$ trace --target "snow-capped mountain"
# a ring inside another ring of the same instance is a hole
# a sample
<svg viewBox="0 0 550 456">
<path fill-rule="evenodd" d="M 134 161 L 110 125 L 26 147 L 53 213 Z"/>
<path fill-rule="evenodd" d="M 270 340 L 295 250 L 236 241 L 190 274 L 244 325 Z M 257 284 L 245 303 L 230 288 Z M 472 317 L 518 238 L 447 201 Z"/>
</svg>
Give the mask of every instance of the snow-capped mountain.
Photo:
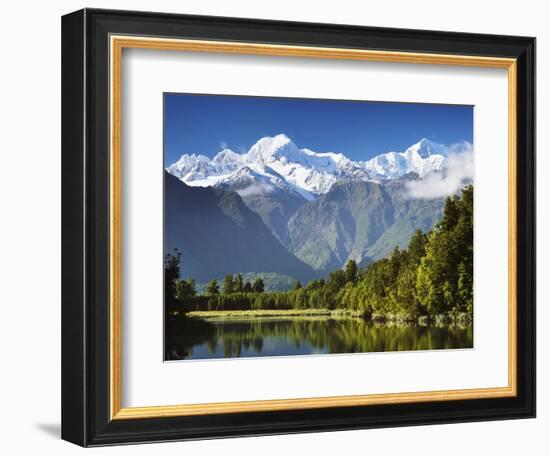
<svg viewBox="0 0 550 456">
<path fill-rule="evenodd" d="M 215 183 L 213 187 L 235 191 L 242 197 L 258 194 L 270 194 L 278 191 L 282 191 L 290 193 L 294 193 L 300 197 L 300 192 L 296 191 L 293 186 L 275 172 L 267 167 L 263 172 L 256 171 L 247 165 L 244 166 L 227 175 L 225 175 Z"/>
<path fill-rule="evenodd" d="M 306 277 L 304 266 L 321 273 L 341 267 L 351 258 L 361 264 L 387 256 L 395 246 L 406 247 L 415 228 L 428 232 L 441 216 L 445 196 L 454 193 L 472 179 L 473 159 L 471 143 L 463 143 L 447 146 L 423 139 L 401 152 L 386 152 L 364 162 L 352 161 L 341 153 L 327 152 L 321 153 L 299 147 L 283 133 L 273 137 L 260 138 L 246 153 L 238 153 L 226 148 L 211 158 L 204 155 L 184 155 L 165 170 L 170 174 L 165 179 L 166 198 L 172 206 L 164 215 L 175 218 L 165 224 L 175 228 L 170 236 L 169 248 L 177 247 L 188 256 L 187 268 L 195 277 L 208 274 L 201 269 L 204 259 L 196 252 L 207 252 L 209 270 L 217 270 L 218 263 L 223 262 L 224 271 L 280 272 L 294 269 L 293 278 Z M 269 270 L 260 269 L 267 260 L 255 264 L 256 250 L 262 255 L 271 255 L 280 262 L 271 265 Z M 226 251 L 225 244 L 231 244 L 229 255 L 219 254 Z M 254 240 L 254 231 L 262 233 L 261 239 Z M 230 229 L 230 242 L 225 232 Z M 283 247 L 291 256 L 284 256 Z"/>
<path fill-rule="evenodd" d="M 268 193 L 280 190 L 298 194 L 308 200 L 314 200 L 316 196 L 327 193 L 335 183 L 344 180 L 385 180 L 399 178 L 409 173 L 415 173 L 422 178 L 445 167 L 448 147 L 431 141 L 425 138 L 401 152 L 390 152 L 379 155 L 365 162 L 356 162 L 349 159 L 344 154 L 329 152 L 319 153 L 306 148 L 300 148 L 286 135 L 280 134 L 273 137 L 263 137 L 251 147 L 248 152 L 240 154 L 226 148 L 211 159 L 203 155 L 182 155 L 180 159 L 168 167 L 167 171 L 190 186 L 217 187 L 235 190 L 242 195 L 250 195 L 254 193 Z"/>
<path fill-rule="evenodd" d="M 409 173 L 416 173 L 421 178 L 435 171 L 440 171 L 445 165 L 446 158 L 448 154 L 448 148 L 444 145 L 435 143 L 425 138 L 406 149 L 404 152 L 390 152 L 379 155 L 364 163 L 364 166 L 371 176 L 381 179 L 392 179 L 401 177 Z"/>
<path fill-rule="evenodd" d="M 268 167 L 300 191 L 305 192 L 304 196 L 308 198 L 308 194 L 323 194 L 330 190 L 333 184 L 341 179 L 351 177 L 368 179 L 368 173 L 358 164 L 348 159 L 344 155 L 330 152 L 318 153 L 305 148 L 299 149 L 284 133 L 273 137 L 264 137 L 254 144 L 245 156 L 246 162 L 262 167 Z"/>
</svg>

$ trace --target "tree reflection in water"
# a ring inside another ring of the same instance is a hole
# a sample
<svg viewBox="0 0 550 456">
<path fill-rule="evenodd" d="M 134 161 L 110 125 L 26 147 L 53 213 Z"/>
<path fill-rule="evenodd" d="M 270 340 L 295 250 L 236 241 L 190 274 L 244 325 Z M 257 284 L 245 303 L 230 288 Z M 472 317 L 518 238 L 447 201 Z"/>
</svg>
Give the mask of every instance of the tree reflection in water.
<svg viewBox="0 0 550 456">
<path fill-rule="evenodd" d="M 166 360 L 221 358 L 268 356 L 375 352 L 468 348 L 473 347 L 473 332 L 471 326 L 448 326 L 440 327 L 432 325 L 425 326 L 413 324 L 378 324 L 352 318 L 313 318 L 296 317 L 292 318 L 255 318 L 239 320 L 229 319 L 218 319 L 202 320 L 188 319 L 175 330 L 169 331 L 166 342 Z"/>
</svg>

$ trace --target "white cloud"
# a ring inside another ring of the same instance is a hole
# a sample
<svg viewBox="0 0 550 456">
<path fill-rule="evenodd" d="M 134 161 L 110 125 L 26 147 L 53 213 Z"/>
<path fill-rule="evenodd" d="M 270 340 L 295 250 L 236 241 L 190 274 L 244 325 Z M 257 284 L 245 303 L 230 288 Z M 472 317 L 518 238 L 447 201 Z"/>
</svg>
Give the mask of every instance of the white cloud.
<svg viewBox="0 0 550 456">
<path fill-rule="evenodd" d="M 471 144 L 467 142 L 463 142 L 451 146 L 446 161 L 446 169 L 442 172 L 436 172 L 428 175 L 421 180 L 408 182 L 407 187 L 408 196 L 415 199 L 432 199 L 446 197 L 457 193 L 466 184 L 473 181 L 474 164 L 473 161 L 473 148 Z"/>
<path fill-rule="evenodd" d="M 228 143 L 225 141 L 221 141 L 219 145 L 220 149 L 227 149 L 228 147 Z"/>
</svg>

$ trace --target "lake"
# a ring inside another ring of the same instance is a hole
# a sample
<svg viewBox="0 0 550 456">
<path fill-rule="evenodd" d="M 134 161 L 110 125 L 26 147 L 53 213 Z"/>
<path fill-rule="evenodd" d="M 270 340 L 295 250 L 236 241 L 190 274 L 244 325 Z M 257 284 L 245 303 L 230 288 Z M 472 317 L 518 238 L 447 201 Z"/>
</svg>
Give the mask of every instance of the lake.
<svg viewBox="0 0 550 456">
<path fill-rule="evenodd" d="M 166 360 L 199 359 L 324 354 L 421 350 L 441 349 L 473 348 L 473 333 L 472 326 L 442 326 L 409 324 L 375 323 L 355 318 L 307 317 L 269 317 L 267 318 L 225 319 L 217 318 L 189 319 L 178 327 L 177 331 L 171 330 L 166 342 Z"/>
</svg>

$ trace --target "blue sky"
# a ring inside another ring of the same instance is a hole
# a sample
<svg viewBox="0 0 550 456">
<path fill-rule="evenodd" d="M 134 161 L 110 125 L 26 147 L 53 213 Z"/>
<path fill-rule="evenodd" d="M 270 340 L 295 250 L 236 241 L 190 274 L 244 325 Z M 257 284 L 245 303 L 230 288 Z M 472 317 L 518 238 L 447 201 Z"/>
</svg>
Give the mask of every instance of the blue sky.
<svg viewBox="0 0 550 456">
<path fill-rule="evenodd" d="M 367 160 L 378 154 L 392 150 L 400 151 L 424 137 L 443 144 L 450 144 L 465 140 L 473 143 L 473 106 L 326 100 L 287 98 L 181 94 L 166 93 L 164 100 L 164 133 L 165 167 L 174 162 L 184 153 L 199 153 L 212 157 L 225 146 L 237 152 L 245 152 L 261 137 L 285 133 L 301 148 L 305 147 L 318 152 L 330 151 L 343 153 L 352 160 Z"/>
</svg>

